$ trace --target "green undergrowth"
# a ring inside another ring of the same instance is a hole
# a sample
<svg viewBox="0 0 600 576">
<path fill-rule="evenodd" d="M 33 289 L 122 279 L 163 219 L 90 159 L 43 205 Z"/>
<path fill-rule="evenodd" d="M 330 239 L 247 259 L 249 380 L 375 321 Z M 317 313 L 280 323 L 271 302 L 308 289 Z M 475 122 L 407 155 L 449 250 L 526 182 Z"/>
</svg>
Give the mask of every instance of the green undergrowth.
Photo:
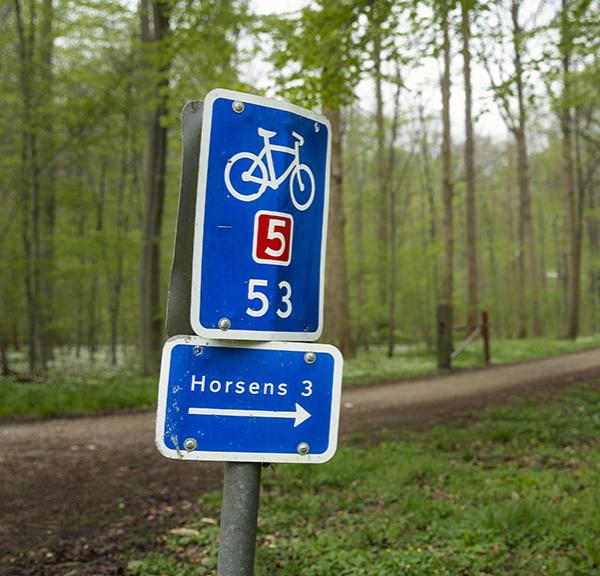
<svg viewBox="0 0 600 576">
<path fill-rule="evenodd" d="M 76 360 L 68 355 L 62 355 L 42 380 L 24 381 L 16 377 L 0 378 L 0 418 L 19 417 L 43 417 L 73 414 L 85 414 L 154 406 L 156 401 L 158 377 L 140 377 L 135 372 L 135 362 L 129 367 L 111 367 L 106 357 L 100 356 L 94 364 L 82 359 Z M 371 347 L 369 351 L 361 350 L 356 359 L 346 360 L 344 368 L 344 382 L 348 385 L 363 384 L 436 373 L 436 363 L 434 353 L 421 345 L 399 345 L 393 358 L 388 358 L 385 347 Z M 492 358 L 494 365 L 578 351 L 600 346 L 600 336 L 581 338 L 575 341 L 542 339 L 518 340 L 492 340 Z M 477 341 L 455 361 L 454 366 L 459 369 L 471 368 L 483 365 L 481 342 Z M 26 357 L 23 352 L 14 364 L 21 367 L 26 365 Z"/>
<path fill-rule="evenodd" d="M 27 381 L 23 382 L 12 378 L 0 379 L 0 418 L 19 417 L 48 417 L 61 415 L 99 413 L 152 406 L 156 403 L 157 389 L 157 377 L 142 377 L 122 369 L 112 370 L 89 367 L 84 373 L 76 373 L 53 370 L 42 380 Z"/>
<path fill-rule="evenodd" d="M 536 575 L 591 576 L 600 574 L 600 382 L 575 387 L 543 406 L 529 400 L 483 413 L 467 428 L 439 427 L 427 432 L 395 438 L 388 433 L 378 444 L 342 448 L 331 462 L 321 465 L 284 465 L 264 470 L 259 521 L 256 576 L 445 576 Z M 218 540 L 219 493 L 202 497 L 188 522 L 166 534 L 159 551 L 128 561 L 127 576 L 200 576 L 215 574 Z"/>
<path fill-rule="evenodd" d="M 433 373 L 437 372 L 435 352 L 422 345 L 399 345 L 393 357 L 389 359 L 386 346 L 372 346 L 369 351 L 361 351 L 356 358 L 345 363 L 344 380 L 348 383 L 368 383 Z M 580 351 L 600 346 L 600 335 L 581 337 L 576 340 L 556 339 L 499 339 L 491 341 L 491 362 L 495 365 L 547 357 Z M 452 363 L 455 369 L 464 369 L 484 366 L 484 362 L 481 338 L 477 339 Z M 455 338 L 454 347 L 459 345 L 459 340 Z"/>
</svg>

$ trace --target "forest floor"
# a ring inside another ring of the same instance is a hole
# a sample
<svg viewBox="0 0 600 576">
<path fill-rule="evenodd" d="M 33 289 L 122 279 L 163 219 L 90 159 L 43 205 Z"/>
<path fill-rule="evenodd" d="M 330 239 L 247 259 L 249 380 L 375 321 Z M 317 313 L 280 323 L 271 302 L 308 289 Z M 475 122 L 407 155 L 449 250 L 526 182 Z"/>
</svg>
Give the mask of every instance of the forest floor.
<svg viewBox="0 0 600 576">
<path fill-rule="evenodd" d="M 0 572 L 1 576 L 121 574 L 129 558 L 160 547 L 163 535 L 192 514 L 199 516 L 198 496 L 220 486 L 222 469 L 220 464 L 170 461 L 161 457 L 154 448 L 154 414 L 148 411 L 130 414 L 0 424 Z M 341 420 L 342 444 L 373 442 L 380 439 L 383 430 L 394 431 L 425 429 L 440 423 L 469 421 L 469 414 L 487 407 L 509 402 L 513 397 L 532 395 L 544 399 L 572 383 L 600 377 L 600 348 L 563 356 L 453 374 L 349 389 L 344 392 Z M 267 469 L 265 475 L 276 475 L 277 471 Z"/>
</svg>

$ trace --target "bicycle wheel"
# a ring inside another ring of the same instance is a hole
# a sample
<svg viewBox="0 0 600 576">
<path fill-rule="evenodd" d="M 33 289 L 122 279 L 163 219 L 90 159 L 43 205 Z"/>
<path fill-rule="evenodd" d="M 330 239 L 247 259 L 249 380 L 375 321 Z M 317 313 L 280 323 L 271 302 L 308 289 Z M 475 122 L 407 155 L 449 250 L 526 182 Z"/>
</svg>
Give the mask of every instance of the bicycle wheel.
<svg viewBox="0 0 600 576">
<path fill-rule="evenodd" d="M 229 192 L 236 198 L 242 201 L 249 202 L 258 198 L 266 191 L 268 180 L 267 170 L 263 162 L 259 159 L 257 155 L 247 152 L 240 152 L 232 157 L 227 163 L 224 174 L 225 183 Z M 260 170 L 260 178 L 250 173 L 251 169 L 255 174 L 257 166 Z M 236 186 L 232 185 L 235 181 Z"/>
<path fill-rule="evenodd" d="M 298 210 L 303 211 L 307 209 L 312 203 L 315 192 L 315 183 L 314 176 L 310 168 L 305 164 L 301 164 L 293 171 L 290 181 L 290 193 L 293 204 Z M 302 201 L 298 201 L 299 197 Z"/>
</svg>

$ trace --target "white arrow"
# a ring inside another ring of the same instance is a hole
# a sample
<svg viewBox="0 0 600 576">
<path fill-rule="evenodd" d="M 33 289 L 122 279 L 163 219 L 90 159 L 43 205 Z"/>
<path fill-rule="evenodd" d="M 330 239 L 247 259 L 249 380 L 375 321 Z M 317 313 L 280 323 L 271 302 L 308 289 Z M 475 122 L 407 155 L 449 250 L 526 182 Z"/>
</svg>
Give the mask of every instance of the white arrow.
<svg viewBox="0 0 600 576">
<path fill-rule="evenodd" d="M 298 426 L 306 420 L 311 417 L 310 413 L 297 403 L 295 403 L 295 411 L 273 411 L 251 410 L 224 409 L 212 408 L 202 408 L 192 407 L 188 409 L 188 414 L 193 415 L 203 415 L 226 416 L 243 417 L 266 418 L 287 418 L 295 420 L 294 427 Z"/>
</svg>

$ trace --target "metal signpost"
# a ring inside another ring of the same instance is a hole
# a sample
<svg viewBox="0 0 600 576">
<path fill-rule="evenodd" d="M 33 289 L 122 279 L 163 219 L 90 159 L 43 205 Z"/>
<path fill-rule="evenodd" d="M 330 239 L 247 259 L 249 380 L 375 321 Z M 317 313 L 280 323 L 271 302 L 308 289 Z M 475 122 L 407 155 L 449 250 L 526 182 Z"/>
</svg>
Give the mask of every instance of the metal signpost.
<svg viewBox="0 0 600 576">
<path fill-rule="evenodd" d="M 167 333 L 171 337 L 163 349 L 156 431 L 156 446 L 167 457 L 189 460 L 226 460 L 225 468 L 217 576 L 252 576 L 254 562 L 262 462 L 325 463 L 336 451 L 341 391 L 342 356 L 333 346 L 303 343 L 318 339 L 322 331 L 325 251 L 329 197 L 330 125 L 324 117 L 293 105 L 237 92 L 219 89 L 208 93 L 205 102 L 189 102 L 183 110 L 183 165 L 175 247 L 167 305 Z M 267 342 L 274 339 L 297 342 Z"/>
</svg>

